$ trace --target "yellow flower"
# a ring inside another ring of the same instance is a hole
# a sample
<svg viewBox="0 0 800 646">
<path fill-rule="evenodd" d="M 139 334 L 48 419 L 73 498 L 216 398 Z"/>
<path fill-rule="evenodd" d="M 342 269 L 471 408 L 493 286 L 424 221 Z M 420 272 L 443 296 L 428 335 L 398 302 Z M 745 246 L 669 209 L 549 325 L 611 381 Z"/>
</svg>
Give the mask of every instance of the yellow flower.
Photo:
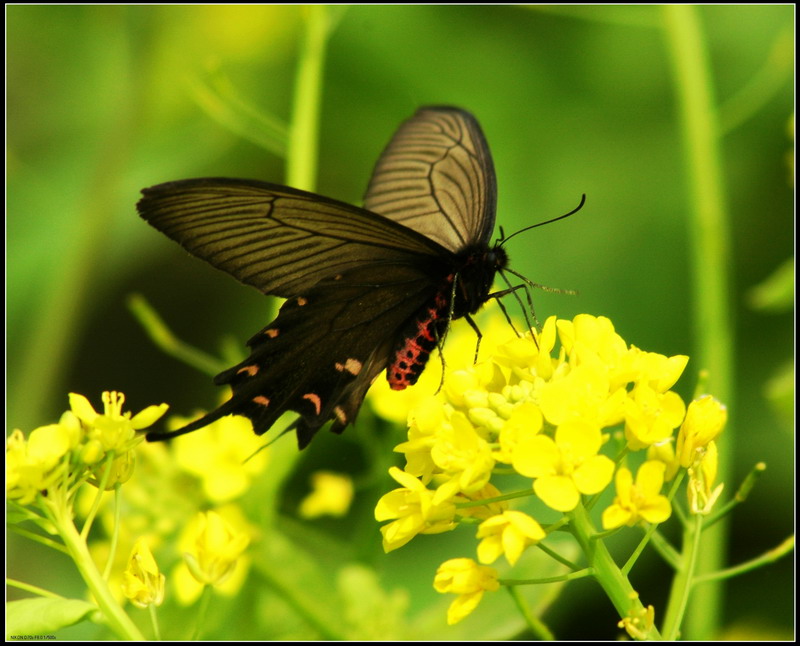
<svg viewBox="0 0 800 646">
<path fill-rule="evenodd" d="M 71 447 L 72 434 L 68 428 L 60 424 L 53 424 L 33 429 L 27 441 L 20 430 L 15 430 L 7 440 L 6 459 L 6 485 L 8 498 L 19 499 L 20 504 L 30 504 L 35 498 L 37 493 L 50 488 L 63 472 L 58 466 Z"/>
<path fill-rule="evenodd" d="M 559 425 L 566 421 L 578 418 L 593 422 L 601 428 L 617 424 L 623 417 L 622 408 L 626 394 L 624 385 L 612 390 L 607 370 L 603 366 L 586 364 L 572 367 L 568 373 L 561 374 L 541 387 L 538 403 L 546 420 L 553 425 Z"/>
<path fill-rule="evenodd" d="M 459 622 L 476 608 L 486 590 L 494 591 L 499 588 L 496 570 L 490 567 L 478 565 L 474 560 L 466 558 L 456 558 L 444 562 L 437 571 L 434 581 L 434 588 L 441 593 L 453 593 L 459 595 L 448 608 L 447 619 L 449 625 Z"/>
<path fill-rule="evenodd" d="M 200 597 L 206 584 L 205 580 L 200 581 L 195 576 L 188 562 L 193 559 L 197 562 L 198 536 L 206 519 L 204 514 L 197 514 L 185 525 L 178 542 L 178 548 L 183 554 L 184 558 L 177 563 L 171 572 L 170 577 L 176 601 L 183 606 L 191 605 Z M 218 521 L 220 517 L 232 536 L 245 536 L 248 543 L 253 541 L 257 533 L 257 528 L 252 527 L 238 505 L 230 503 L 214 509 L 214 513 Z M 252 562 L 247 549 L 235 561 L 235 565 L 227 576 L 214 585 L 215 594 L 232 598 L 238 594 L 245 582 Z M 195 555 L 187 560 L 187 554 Z"/>
<path fill-rule="evenodd" d="M 639 384 L 629 395 L 625 402 L 624 410 L 625 414 L 625 433 L 629 448 L 633 450 L 639 450 L 657 443 L 663 442 L 672 436 L 673 431 L 681 422 L 687 409 L 681 397 L 672 391 L 661 393 L 644 384 Z"/>
<path fill-rule="evenodd" d="M 520 442 L 514 451 L 512 465 L 522 475 L 535 478 L 534 490 L 544 503 L 558 511 L 572 511 L 580 501 L 580 494 L 593 494 L 603 490 L 613 477 L 614 464 L 608 457 L 598 454 L 602 441 L 602 435 L 599 429 L 584 421 L 576 420 L 559 425 L 554 439 L 540 434 Z"/>
<path fill-rule="evenodd" d="M 506 511 L 484 521 L 478 528 L 477 537 L 483 539 L 477 548 L 478 558 L 481 563 L 488 564 L 493 563 L 501 554 L 505 554 L 508 563 L 514 565 L 527 547 L 545 538 L 546 534 L 537 521 L 526 514 L 518 511 Z"/>
<path fill-rule="evenodd" d="M 106 482 L 105 490 L 113 490 L 119 484 L 123 484 L 129 480 L 133 474 L 136 461 L 135 451 L 129 450 L 113 460 L 109 467 L 110 473 Z M 103 481 L 105 473 L 105 467 L 102 466 L 94 471 L 94 476 L 89 483 L 99 486 Z"/>
<path fill-rule="evenodd" d="M 540 382 L 548 380 L 552 377 L 560 361 L 549 356 L 555 346 L 556 338 L 556 317 L 548 317 L 540 333 L 528 334 L 522 337 L 513 337 L 498 346 L 492 360 L 500 366 L 509 370 L 515 380 L 519 379 L 531 382 Z"/>
<path fill-rule="evenodd" d="M 721 494 L 724 487 L 724 482 L 714 487 L 718 468 L 718 453 L 715 441 L 710 441 L 705 448 L 701 459 L 693 466 L 689 468 L 689 480 L 687 488 L 691 512 L 697 514 L 708 515 Z"/>
<path fill-rule="evenodd" d="M 192 433 L 178 437 L 173 442 L 176 460 L 180 467 L 200 479 L 203 491 L 208 500 L 217 504 L 229 501 L 239 497 L 247 490 L 253 477 L 264 470 L 269 460 L 269 450 L 259 450 L 263 441 L 253 433 L 251 421 L 242 416 L 226 416 L 209 425 L 202 433 Z M 189 421 L 176 417 L 169 420 L 170 425 L 180 426 Z"/>
<path fill-rule="evenodd" d="M 497 500 L 492 502 L 483 502 L 483 504 L 458 507 L 458 516 L 475 518 L 484 520 L 502 513 L 508 509 L 508 502 L 501 500 Z M 453 499 L 455 503 L 475 502 L 479 502 L 500 497 L 502 496 L 502 492 L 490 482 L 480 490 L 466 494 L 467 493 L 460 493 Z"/>
<path fill-rule="evenodd" d="M 671 481 L 675 476 L 680 466 L 675 455 L 675 444 L 671 438 L 667 441 L 651 445 L 647 448 L 646 457 L 647 460 L 657 460 L 663 462 L 666 468 L 664 477 L 665 481 Z"/>
<path fill-rule="evenodd" d="M 561 320 L 557 322 L 559 338 L 572 366 L 582 365 L 591 366 L 613 373 L 620 365 L 624 365 L 624 358 L 628 351 L 628 347 L 620 335 L 616 333 L 612 322 L 606 317 L 597 317 L 585 314 L 576 316 L 572 321 Z"/>
<path fill-rule="evenodd" d="M 86 429 L 90 440 L 95 439 L 100 442 L 105 452 L 116 451 L 120 454 L 132 448 L 142 440 L 144 436 L 137 436 L 136 431 L 149 427 L 163 415 L 168 408 L 167 404 L 150 406 L 131 418 L 131 412 L 122 413 L 122 406 L 125 400 L 124 394 L 113 391 L 107 391 L 102 394 L 104 406 L 103 414 L 97 413 L 85 396 L 74 393 L 69 394 L 71 410 Z"/>
<path fill-rule="evenodd" d="M 431 458 L 441 473 L 448 475 L 450 482 L 448 488 L 450 497 L 461 491 L 467 493 L 481 489 L 488 481 L 495 463 L 488 443 L 478 435 L 471 423 L 463 413 L 457 412 L 450 417 L 450 422 L 443 425 L 436 436 L 436 440 L 431 449 Z"/>
<path fill-rule="evenodd" d="M 634 484 L 632 475 L 629 469 L 622 467 L 616 473 L 616 488 L 617 494 L 612 505 L 605 509 L 602 516 L 603 529 L 613 529 L 622 525 L 633 525 L 641 519 L 651 523 L 662 523 L 671 515 L 671 506 L 668 499 L 660 493 L 664 481 L 665 463 L 651 459 L 640 466 Z"/>
<path fill-rule="evenodd" d="M 643 351 L 632 347 L 633 352 L 632 356 L 636 372 L 635 382 L 646 385 L 658 393 L 664 393 L 675 384 L 682 374 L 689 360 L 689 356 L 681 355 L 669 357 L 656 353 Z"/>
<path fill-rule="evenodd" d="M 349 509 L 354 493 L 352 480 L 349 476 L 325 471 L 317 471 L 311 475 L 312 492 L 302 500 L 299 509 L 300 516 L 310 519 L 325 515 L 340 517 L 346 515 Z"/>
<path fill-rule="evenodd" d="M 388 552 L 403 546 L 419 533 L 439 533 L 454 528 L 455 506 L 450 499 L 437 504 L 434 503 L 435 492 L 429 490 L 416 478 L 393 466 L 388 472 L 403 487 L 394 490 L 381 497 L 376 506 L 375 517 L 377 521 L 396 519 L 381 528 L 384 550 Z"/>
<path fill-rule="evenodd" d="M 408 441 L 396 446 L 394 450 L 400 453 L 404 453 L 406 457 L 405 472 L 420 478 L 425 483 L 429 483 L 436 468 L 431 456 L 431 450 L 436 441 L 436 433 L 445 422 L 445 416 L 444 409 L 440 401 L 433 397 L 427 397 L 413 410 L 409 417 Z"/>
<path fill-rule="evenodd" d="M 513 408 L 499 435 L 500 450 L 495 452 L 495 458 L 506 463 L 511 463 L 514 452 L 519 443 L 525 439 L 533 436 L 541 431 L 543 424 L 543 416 L 539 409 L 533 402 L 526 401 Z"/>
<path fill-rule="evenodd" d="M 202 584 L 209 585 L 217 585 L 222 583 L 232 575 L 238 560 L 249 544 L 249 537 L 242 533 L 235 532 L 229 524 L 218 514 L 212 511 L 200 514 L 198 527 L 194 543 L 194 552 L 184 553 L 184 559 L 193 577 Z"/>
<path fill-rule="evenodd" d="M 160 571 L 152 554 L 144 540 L 138 539 L 133 547 L 127 568 L 123 574 L 123 580 L 121 585 L 123 593 L 133 604 L 140 608 L 145 608 L 151 605 L 161 605 L 164 599 L 165 577 Z"/>
<path fill-rule="evenodd" d="M 710 395 L 704 395 L 690 403 L 678 435 L 676 453 L 681 466 L 689 467 L 702 456 L 702 449 L 709 443 L 720 435 L 727 421 L 727 411 L 726 407 Z"/>
</svg>

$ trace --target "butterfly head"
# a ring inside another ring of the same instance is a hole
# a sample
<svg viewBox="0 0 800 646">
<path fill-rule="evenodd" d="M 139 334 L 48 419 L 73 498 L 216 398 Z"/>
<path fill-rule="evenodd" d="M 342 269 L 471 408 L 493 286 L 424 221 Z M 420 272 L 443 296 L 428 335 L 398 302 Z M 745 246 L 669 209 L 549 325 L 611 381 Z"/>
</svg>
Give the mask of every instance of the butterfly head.
<svg viewBox="0 0 800 646">
<path fill-rule="evenodd" d="M 476 313 L 488 299 L 497 272 L 505 269 L 508 265 L 508 255 L 501 246 L 476 245 L 465 249 L 458 255 L 459 263 L 457 270 L 455 301 L 453 312 L 453 318 Z"/>
</svg>

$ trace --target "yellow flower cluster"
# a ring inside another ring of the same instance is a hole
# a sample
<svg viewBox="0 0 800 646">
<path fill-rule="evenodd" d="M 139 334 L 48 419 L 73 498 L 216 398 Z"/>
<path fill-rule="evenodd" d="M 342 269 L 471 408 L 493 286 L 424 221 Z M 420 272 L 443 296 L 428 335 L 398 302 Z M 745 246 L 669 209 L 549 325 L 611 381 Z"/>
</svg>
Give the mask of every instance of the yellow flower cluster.
<svg viewBox="0 0 800 646">
<path fill-rule="evenodd" d="M 180 547 L 185 557 L 170 577 L 177 601 L 188 604 L 199 596 L 205 586 L 213 586 L 226 595 L 238 591 L 248 571 L 245 552 L 253 534 L 235 504 L 198 514 L 194 522 L 187 522 L 193 506 L 155 493 L 152 471 L 157 470 L 163 483 L 171 472 L 176 487 L 160 487 L 171 492 L 186 482 L 186 473 L 197 475 L 202 492 L 210 502 L 224 502 L 240 495 L 248 487 L 249 477 L 266 463 L 266 453 L 262 451 L 249 460 L 259 443 L 245 419 L 230 416 L 213 424 L 211 433 L 176 440 L 175 461 L 167 460 L 165 446 L 150 444 L 140 447 L 145 435 L 139 432 L 163 417 L 168 405 L 149 406 L 136 415 L 123 411 L 124 394 L 111 391 L 102 393 L 103 412 L 96 411 L 84 395 L 69 394 L 70 407 L 57 423 L 35 429 L 26 437 L 17 429 L 7 439 L 6 460 L 7 495 L 12 504 L 30 507 L 28 518 L 41 523 L 49 532 L 61 535 L 95 597 L 104 600 L 106 607 L 115 607 L 117 589 L 139 609 L 160 605 L 164 600 L 166 577 L 160 570 L 149 546 L 158 547 L 165 535 L 177 529 L 176 522 L 185 525 Z M 96 491 L 94 496 L 77 495 L 86 482 L 106 491 L 128 483 L 114 501 L 126 498 L 126 515 L 106 525 L 114 534 L 108 547 L 98 540 L 86 545 L 86 537 L 100 508 L 103 491 Z M 114 563 L 114 547 L 129 540 L 133 543 L 125 569 L 108 568 L 105 577 L 100 577 L 90 550 Z M 87 518 L 80 534 L 74 524 L 82 509 Z M 139 453 L 139 477 L 128 482 L 134 475 L 135 453 Z M 107 577 L 119 578 L 109 587 Z M 193 468 L 178 468 L 189 462 Z"/>
<path fill-rule="evenodd" d="M 69 396 L 71 409 L 65 412 L 58 423 L 40 427 L 32 431 L 26 439 L 20 430 L 15 430 L 7 440 L 6 461 L 6 486 L 9 499 L 18 500 L 20 504 L 30 504 L 40 492 L 52 497 L 62 492 L 72 495 L 76 489 L 71 485 L 85 481 L 110 489 L 128 480 L 133 472 L 134 456 L 132 449 L 145 438 L 136 432 L 151 425 L 166 412 L 168 405 L 150 406 L 133 417 L 130 412 L 121 412 L 125 396 L 116 392 L 103 392 L 104 413 L 97 413 L 85 397 L 74 393 Z"/>
<path fill-rule="evenodd" d="M 616 475 L 617 497 L 602 517 L 606 530 L 642 520 L 657 524 L 671 516 L 670 502 L 660 493 L 667 472 L 671 475 L 694 456 L 699 458 L 708 444 L 724 427 L 724 407 L 711 398 L 689 408 L 689 416 L 682 398 L 671 390 L 689 361 L 687 356 L 668 357 L 627 345 L 608 318 L 580 315 L 571 320 L 548 319 L 540 333 L 498 343 L 491 359 L 447 373 L 441 393 L 420 403 L 409 415 L 408 440 L 395 448 L 406 456 L 405 470 L 392 468 L 389 473 L 401 486 L 381 498 L 374 513 L 377 521 L 390 521 L 381 528 L 386 552 L 399 548 L 421 533 L 436 533 L 452 529 L 467 515 L 483 520 L 478 529 L 479 544 L 477 554 L 481 563 L 490 564 L 503 554 L 512 566 L 527 548 L 546 538 L 546 533 L 535 519 L 520 511 L 509 509 L 490 480 L 496 471 L 513 472 L 532 480 L 532 492 L 554 511 L 569 513 L 579 505 L 582 496 L 605 491 Z M 631 471 L 601 452 L 609 439 L 607 428 L 624 427 L 625 453 L 656 447 L 670 446 L 640 466 L 635 481 Z M 458 621 L 477 605 L 475 590 L 452 607 L 448 621 Z M 676 455 L 671 446 L 673 432 L 683 423 L 687 430 Z M 495 580 L 483 573 L 477 581 Z"/>
</svg>

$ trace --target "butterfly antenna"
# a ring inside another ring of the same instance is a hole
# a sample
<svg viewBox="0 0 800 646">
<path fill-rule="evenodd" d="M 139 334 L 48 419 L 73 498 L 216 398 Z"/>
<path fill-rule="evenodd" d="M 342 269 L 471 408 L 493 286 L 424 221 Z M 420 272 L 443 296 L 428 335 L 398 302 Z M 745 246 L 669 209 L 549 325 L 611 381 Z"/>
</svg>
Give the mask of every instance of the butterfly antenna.
<svg viewBox="0 0 800 646">
<path fill-rule="evenodd" d="M 499 246 L 503 245 L 515 236 L 528 230 L 564 219 L 578 212 L 584 206 L 586 199 L 586 194 L 582 194 L 581 200 L 578 206 L 571 211 L 567 213 L 549 220 L 528 226 L 513 233 L 507 237 L 505 237 L 501 227 L 501 238 L 499 242 Z"/>
</svg>

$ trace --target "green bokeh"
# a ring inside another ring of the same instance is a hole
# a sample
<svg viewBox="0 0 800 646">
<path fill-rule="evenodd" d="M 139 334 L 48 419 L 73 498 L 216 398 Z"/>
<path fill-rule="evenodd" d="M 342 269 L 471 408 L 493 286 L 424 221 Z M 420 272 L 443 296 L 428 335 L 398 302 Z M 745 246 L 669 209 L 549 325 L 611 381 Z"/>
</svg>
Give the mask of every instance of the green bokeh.
<svg viewBox="0 0 800 646">
<path fill-rule="evenodd" d="M 7 424 L 27 430 L 50 421 L 67 407 L 66 392 L 82 392 L 97 402 L 102 389 L 122 389 L 133 410 L 166 400 L 179 411 L 209 405 L 215 395 L 209 380 L 155 350 L 124 307 L 127 293 L 142 292 L 183 339 L 213 351 L 225 333 L 242 342 L 269 320 L 270 302 L 192 259 L 137 218 L 134 207 L 140 188 L 172 179 L 213 175 L 283 181 L 283 160 L 213 120 L 197 101 L 196 83 L 222 77 L 251 105 L 288 120 L 302 23 L 300 7 L 12 6 L 7 7 Z M 375 160 L 397 125 L 420 105 L 445 103 L 466 107 L 479 118 L 492 148 L 499 184 L 498 221 L 507 233 L 571 210 L 586 192 L 587 204 L 577 216 L 517 237 L 507 246 L 515 270 L 546 286 L 580 291 L 580 296 L 536 293 L 538 318 L 589 313 L 610 317 L 628 343 L 666 354 L 693 354 L 688 213 L 690 207 L 675 89 L 658 7 L 362 6 L 347 8 L 329 44 L 323 88 L 318 193 L 358 203 Z M 748 504 L 733 517 L 731 562 L 752 557 L 782 540 L 792 528 L 792 416 L 781 416 L 766 398 L 767 384 L 793 356 L 793 311 L 762 313 L 751 308 L 746 294 L 793 255 L 793 11 L 791 6 L 705 6 L 701 11 L 724 126 L 723 160 L 732 234 L 736 388 L 737 480 L 759 459 L 769 467 Z M 779 565 L 730 585 L 725 624 L 789 631 L 794 604 L 788 565 Z M 611 637 L 615 629 L 601 603 L 602 629 L 582 618 L 571 603 L 597 598 L 582 585 L 554 616 L 559 637 Z M 681 394 L 691 397 L 692 377 Z M 691 363 L 687 375 L 703 367 Z"/>
</svg>

